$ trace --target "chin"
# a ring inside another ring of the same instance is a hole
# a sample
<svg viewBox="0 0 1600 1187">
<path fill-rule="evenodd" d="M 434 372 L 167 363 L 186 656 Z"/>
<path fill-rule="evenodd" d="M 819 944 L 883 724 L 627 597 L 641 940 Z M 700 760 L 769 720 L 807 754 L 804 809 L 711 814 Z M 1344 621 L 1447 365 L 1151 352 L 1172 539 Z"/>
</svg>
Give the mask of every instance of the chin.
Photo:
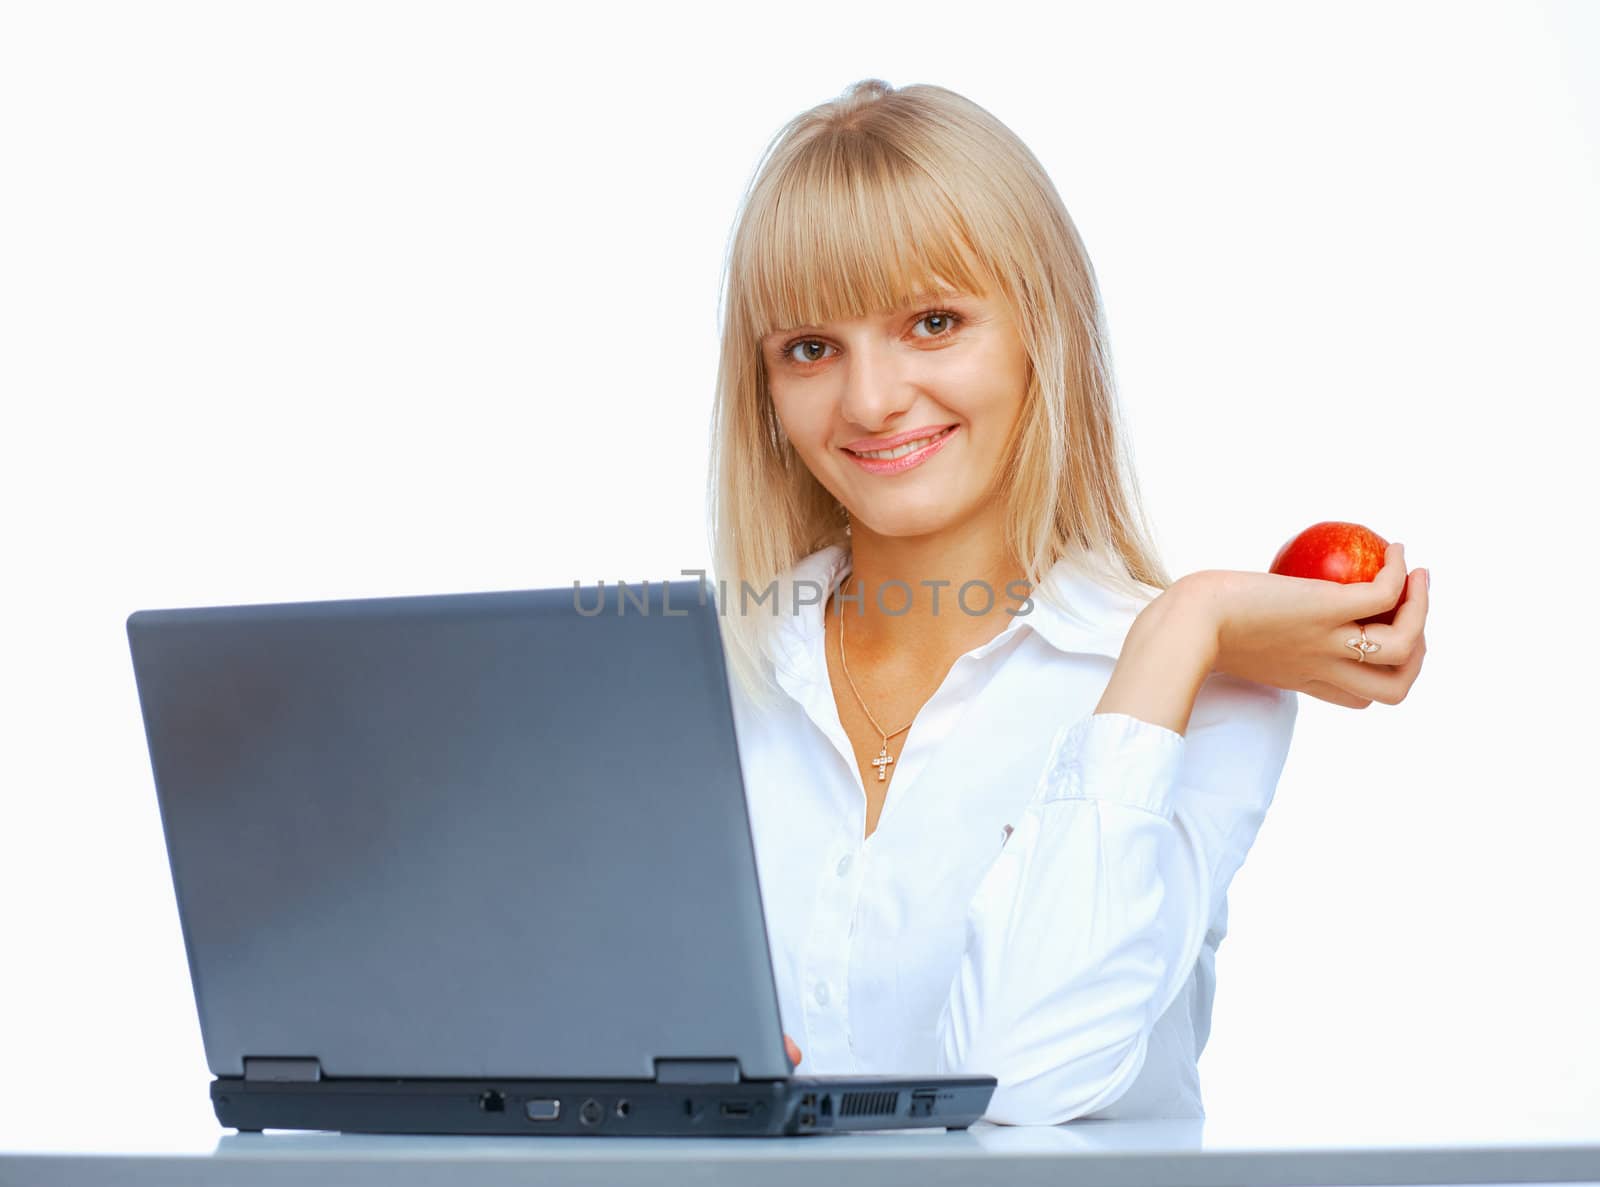
<svg viewBox="0 0 1600 1187">
<path fill-rule="evenodd" d="M 898 510 L 868 517 L 853 516 L 854 523 L 882 537 L 897 538 L 918 538 L 937 534 L 962 521 L 963 517 L 956 509 L 945 507 L 937 509 L 915 510 Z"/>
</svg>

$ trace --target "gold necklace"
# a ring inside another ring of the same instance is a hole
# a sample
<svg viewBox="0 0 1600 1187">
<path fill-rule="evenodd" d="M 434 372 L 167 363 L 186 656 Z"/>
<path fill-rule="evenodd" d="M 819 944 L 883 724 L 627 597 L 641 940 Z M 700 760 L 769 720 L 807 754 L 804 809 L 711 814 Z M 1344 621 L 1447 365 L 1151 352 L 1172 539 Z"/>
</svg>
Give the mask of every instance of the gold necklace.
<svg viewBox="0 0 1600 1187">
<path fill-rule="evenodd" d="M 887 743 L 889 739 L 909 729 L 913 721 L 891 733 L 885 733 L 872 716 L 848 672 L 848 668 L 845 659 L 844 632 L 844 616 L 842 604 L 838 604 L 840 624 L 840 660 L 843 673 L 860 707 L 876 731 L 882 735 L 882 747 L 878 756 L 870 761 L 877 770 L 879 782 L 885 781 L 887 777 L 886 768 L 895 761 L 888 753 Z"/>
</svg>

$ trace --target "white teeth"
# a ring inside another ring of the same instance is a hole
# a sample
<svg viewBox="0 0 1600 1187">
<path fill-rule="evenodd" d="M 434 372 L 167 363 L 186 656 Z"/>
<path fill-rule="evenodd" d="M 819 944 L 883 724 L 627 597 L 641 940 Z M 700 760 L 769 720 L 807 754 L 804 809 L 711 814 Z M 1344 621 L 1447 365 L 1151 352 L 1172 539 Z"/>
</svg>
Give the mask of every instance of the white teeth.
<svg viewBox="0 0 1600 1187">
<path fill-rule="evenodd" d="M 857 452 L 857 456 L 865 458 L 889 460 L 904 456 L 923 448 L 928 444 L 948 434 L 951 430 L 947 428 L 929 437 L 905 443 L 893 449 L 865 452 Z"/>
</svg>

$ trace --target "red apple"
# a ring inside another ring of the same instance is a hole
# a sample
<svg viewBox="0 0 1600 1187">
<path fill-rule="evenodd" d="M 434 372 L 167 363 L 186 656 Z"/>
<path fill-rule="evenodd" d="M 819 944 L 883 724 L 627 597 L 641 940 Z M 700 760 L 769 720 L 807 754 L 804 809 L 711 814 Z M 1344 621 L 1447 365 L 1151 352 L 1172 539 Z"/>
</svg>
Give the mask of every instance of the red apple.
<svg viewBox="0 0 1600 1187">
<path fill-rule="evenodd" d="M 1270 573 L 1295 577 L 1328 580 L 1343 583 L 1371 582 L 1383 567 L 1388 541 L 1363 525 L 1339 521 L 1324 521 L 1312 525 L 1293 538 L 1279 550 L 1269 569 Z M 1376 623 L 1392 625 L 1397 607 L 1380 614 L 1356 620 L 1361 625 Z"/>
</svg>

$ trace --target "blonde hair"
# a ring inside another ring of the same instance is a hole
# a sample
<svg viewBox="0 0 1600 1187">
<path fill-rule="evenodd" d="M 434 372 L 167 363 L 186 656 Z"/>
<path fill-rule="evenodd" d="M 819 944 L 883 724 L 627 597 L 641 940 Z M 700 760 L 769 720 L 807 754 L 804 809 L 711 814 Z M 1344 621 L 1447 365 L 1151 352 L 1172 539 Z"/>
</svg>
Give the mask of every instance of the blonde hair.
<svg viewBox="0 0 1600 1187">
<path fill-rule="evenodd" d="M 1153 548 L 1117 406 L 1103 311 L 1095 274 L 1078 232 L 1047 174 L 1023 142 L 993 115 L 959 94 L 931 84 L 895 89 L 880 79 L 867 79 L 788 122 L 770 142 L 743 201 L 727 260 L 710 456 L 709 519 L 713 567 L 725 591 L 719 614 L 730 672 L 758 702 L 776 692 L 764 670 L 765 635 L 777 625 L 774 613 L 744 612 L 739 590 L 766 591 L 798 561 L 828 544 L 844 544 L 845 511 L 802 462 L 782 431 L 768 391 L 760 341 L 774 329 L 861 317 L 903 306 L 943 281 L 985 297 L 997 290 L 1009 307 L 1029 358 L 1029 386 L 1002 478 L 1008 547 L 1035 586 L 1063 556 L 1078 560 L 1112 587 L 1143 599 L 1172 585 Z"/>
</svg>

